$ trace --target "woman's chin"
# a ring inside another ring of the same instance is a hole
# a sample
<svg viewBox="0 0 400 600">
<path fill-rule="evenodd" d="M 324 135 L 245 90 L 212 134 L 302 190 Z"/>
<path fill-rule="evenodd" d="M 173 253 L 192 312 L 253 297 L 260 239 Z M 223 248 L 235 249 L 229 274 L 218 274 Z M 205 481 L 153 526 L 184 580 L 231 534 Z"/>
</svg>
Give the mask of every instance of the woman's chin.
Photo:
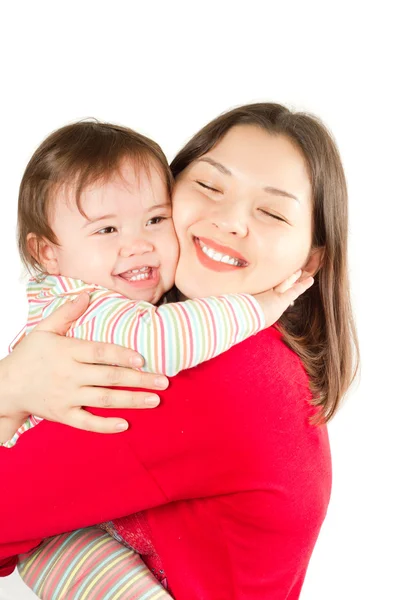
<svg viewBox="0 0 400 600">
<path fill-rule="evenodd" d="M 239 277 L 233 273 L 217 273 L 211 272 L 203 273 L 204 269 L 196 269 L 193 265 L 190 268 L 179 264 L 175 276 L 175 284 L 182 296 L 189 299 L 230 294 L 236 294 L 245 293 L 254 295 L 263 292 L 272 287 L 270 278 L 265 277 L 265 280 L 261 277 L 256 278 L 252 277 Z"/>
<path fill-rule="evenodd" d="M 212 290 L 212 286 L 205 284 L 200 281 L 196 281 L 193 277 L 181 277 L 177 274 L 175 281 L 175 285 L 179 291 L 179 294 L 181 298 L 183 297 L 189 299 L 205 297 L 210 296 L 221 295 L 225 292 L 214 290 Z"/>
<path fill-rule="evenodd" d="M 226 285 L 221 285 L 221 282 L 203 282 L 194 280 L 188 277 L 181 279 L 177 276 L 176 280 L 176 284 L 181 296 L 188 299 L 209 297 L 210 296 L 219 296 L 229 294 L 244 293 L 248 290 L 238 289 L 233 286 L 228 284 Z"/>
</svg>

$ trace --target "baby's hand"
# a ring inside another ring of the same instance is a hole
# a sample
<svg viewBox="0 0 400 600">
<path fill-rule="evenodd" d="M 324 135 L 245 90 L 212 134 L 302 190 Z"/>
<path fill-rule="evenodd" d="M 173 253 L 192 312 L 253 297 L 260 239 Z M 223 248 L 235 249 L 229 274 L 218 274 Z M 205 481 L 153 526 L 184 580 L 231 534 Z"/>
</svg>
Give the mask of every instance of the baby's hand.
<svg viewBox="0 0 400 600">
<path fill-rule="evenodd" d="M 269 327 L 275 323 L 282 315 L 289 306 L 302 294 L 313 285 L 314 279 L 310 276 L 304 273 L 301 280 L 302 272 L 303 271 L 299 270 L 283 282 L 274 288 L 265 292 L 254 295 L 255 299 L 258 301 L 264 313 L 266 321 L 265 327 Z"/>
</svg>

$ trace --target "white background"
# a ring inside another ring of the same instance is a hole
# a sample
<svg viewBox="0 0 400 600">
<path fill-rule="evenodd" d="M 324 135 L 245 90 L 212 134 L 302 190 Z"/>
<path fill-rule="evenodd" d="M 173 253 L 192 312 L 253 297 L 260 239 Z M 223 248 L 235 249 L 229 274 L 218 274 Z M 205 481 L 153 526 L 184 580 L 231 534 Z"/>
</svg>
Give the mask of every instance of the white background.
<svg viewBox="0 0 400 600">
<path fill-rule="evenodd" d="M 351 224 L 350 260 L 353 297 L 362 351 L 361 379 L 330 427 L 334 470 L 333 492 L 328 515 L 315 550 L 302 594 L 302 600 L 400 599 L 399 566 L 399 424 L 399 285 L 398 278 L 400 201 L 399 166 L 399 93 L 394 89 L 399 77 L 400 46 L 393 2 L 265 2 L 203 2 L 68 2 L 14 2 L 1 13 L 1 91 L 2 115 L 0 148 L 1 190 L 0 219 L 1 299 L 0 355 L 6 354 L 8 344 L 25 320 L 24 290 L 15 240 L 18 183 L 32 151 L 50 131 L 73 120 L 90 116 L 131 126 L 157 140 L 170 158 L 197 129 L 219 113 L 238 104 L 261 100 L 277 101 L 316 113 L 329 125 L 337 140 L 348 176 Z M 14 577 L 0 580 L 0 599 L 21 600 L 30 596 L 13 588 Z"/>
</svg>

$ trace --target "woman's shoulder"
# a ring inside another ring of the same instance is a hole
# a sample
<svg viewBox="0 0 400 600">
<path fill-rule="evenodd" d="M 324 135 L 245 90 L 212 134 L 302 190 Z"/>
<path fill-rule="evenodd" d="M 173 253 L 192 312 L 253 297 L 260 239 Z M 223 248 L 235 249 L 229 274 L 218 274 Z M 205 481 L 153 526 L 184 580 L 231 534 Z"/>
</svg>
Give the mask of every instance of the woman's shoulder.
<svg viewBox="0 0 400 600">
<path fill-rule="evenodd" d="M 312 402 L 309 378 L 298 355 L 286 345 L 278 329 L 271 327 L 238 344 L 219 356 L 188 370 L 182 372 L 172 379 L 170 392 L 174 397 L 178 395 L 187 398 L 203 398 L 200 405 L 205 410 L 211 410 L 215 418 L 219 415 L 232 425 L 235 420 L 240 424 L 246 422 L 250 428 L 254 427 L 261 431 L 264 423 L 269 431 L 273 423 L 279 422 L 287 428 L 300 430 L 308 427 L 309 421 L 315 411 Z"/>
<path fill-rule="evenodd" d="M 207 380 L 218 372 L 218 379 L 225 383 L 235 381 L 237 385 L 244 384 L 246 388 L 251 381 L 254 385 L 265 387 L 267 383 L 269 388 L 273 385 L 280 386 L 284 385 L 285 389 L 292 388 L 302 394 L 309 389 L 309 379 L 299 356 L 286 345 L 279 330 L 275 327 L 270 327 L 234 346 L 230 350 L 192 370 L 192 374 L 197 373 Z"/>
</svg>

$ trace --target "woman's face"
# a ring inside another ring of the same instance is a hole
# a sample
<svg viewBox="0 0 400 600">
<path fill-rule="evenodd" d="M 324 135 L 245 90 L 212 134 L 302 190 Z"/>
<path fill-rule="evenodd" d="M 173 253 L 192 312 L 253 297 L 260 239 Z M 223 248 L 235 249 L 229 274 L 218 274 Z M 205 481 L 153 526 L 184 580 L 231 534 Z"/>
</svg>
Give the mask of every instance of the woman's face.
<svg viewBox="0 0 400 600">
<path fill-rule="evenodd" d="M 255 294 L 276 286 L 300 268 L 305 268 L 310 254 L 312 235 L 312 210 L 311 185 L 305 160 L 302 154 L 289 139 L 281 135 L 273 135 L 253 125 L 234 126 L 213 149 L 189 165 L 178 177 L 173 197 L 174 222 L 180 245 L 180 257 L 176 274 L 176 286 L 187 298 L 243 292 Z"/>
</svg>

